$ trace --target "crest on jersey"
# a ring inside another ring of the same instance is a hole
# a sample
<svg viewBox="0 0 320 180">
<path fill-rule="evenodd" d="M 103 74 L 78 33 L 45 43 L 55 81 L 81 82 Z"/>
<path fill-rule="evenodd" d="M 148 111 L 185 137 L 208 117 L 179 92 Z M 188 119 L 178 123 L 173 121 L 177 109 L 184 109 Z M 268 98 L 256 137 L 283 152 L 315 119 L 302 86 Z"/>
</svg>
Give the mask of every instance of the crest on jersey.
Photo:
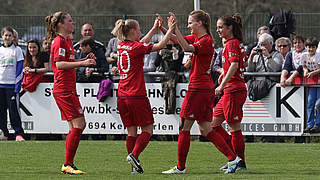
<svg viewBox="0 0 320 180">
<path fill-rule="evenodd" d="M 59 48 L 59 55 L 64 56 L 65 56 L 65 49 L 61 48 Z"/>
</svg>

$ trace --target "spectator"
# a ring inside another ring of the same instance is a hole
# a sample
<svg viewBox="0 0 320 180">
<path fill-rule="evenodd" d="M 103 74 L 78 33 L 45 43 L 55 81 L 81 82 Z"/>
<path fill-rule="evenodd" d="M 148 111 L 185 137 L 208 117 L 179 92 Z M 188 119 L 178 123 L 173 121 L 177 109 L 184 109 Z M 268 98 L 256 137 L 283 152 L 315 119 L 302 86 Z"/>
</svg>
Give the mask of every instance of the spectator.
<svg viewBox="0 0 320 180">
<path fill-rule="evenodd" d="M 18 41 L 19 41 L 19 37 L 18 33 L 14 28 L 13 31 L 14 32 L 13 35 L 13 42 L 15 46 L 19 46 Z"/>
<path fill-rule="evenodd" d="M 144 73 L 149 72 L 155 72 L 156 69 L 155 62 L 157 58 L 158 54 L 158 52 L 150 52 L 149 54 L 145 54 L 144 56 L 144 60 L 143 71 Z M 144 75 L 145 81 L 147 83 L 155 82 L 155 78 L 153 76 L 149 75 Z"/>
<path fill-rule="evenodd" d="M 178 72 L 181 72 L 182 66 L 182 62 L 184 53 L 179 45 L 174 45 L 172 41 L 169 41 L 165 49 L 160 50 L 159 55 L 156 62 L 157 70 L 160 72 L 165 72 L 165 74 L 163 78 L 162 79 L 162 90 L 165 101 L 165 113 L 168 114 L 174 114 L 176 106 L 176 85 L 179 80 L 179 77 Z"/>
<path fill-rule="evenodd" d="M 273 38 L 270 34 L 264 33 L 259 37 L 258 46 L 260 47 L 257 47 L 253 48 L 248 59 L 248 64 L 247 68 L 246 68 L 248 72 L 280 72 L 283 62 L 283 58 L 280 52 L 277 51 L 272 49 L 273 43 Z M 277 77 L 270 77 L 270 79 L 274 81 L 279 82 L 279 78 Z M 256 79 L 261 79 L 265 77 L 263 77 L 256 77 Z"/>
<path fill-rule="evenodd" d="M 259 28 L 258 27 L 256 38 L 257 36 L 257 40 L 259 40 L 259 37 L 263 34 L 265 33 L 270 34 L 270 30 L 267 26 L 263 26 Z M 247 54 L 248 58 L 251 53 L 252 49 L 258 45 L 258 42 L 254 42 L 254 43 L 249 44 L 246 50 L 246 56 Z"/>
<path fill-rule="evenodd" d="M 304 38 L 300 36 L 295 36 L 293 40 L 293 43 L 294 49 L 291 51 L 286 55 L 284 65 L 282 69 L 280 81 L 280 85 L 283 87 L 286 87 L 287 85 L 291 85 L 295 77 L 296 77 L 300 74 L 302 74 L 302 59 L 301 61 L 302 54 L 306 52 L 306 50 L 304 44 Z M 291 71 L 292 73 L 287 80 L 287 76 Z"/>
<path fill-rule="evenodd" d="M 214 82 L 215 87 L 218 87 L 219 85 L 218 80 L 221 74 L 222 75 L 224 73 L 222 65 L 222 56 L 225 45 L 226 39 L 224 38 L 222 38 L 222 42 L 223 48 L 220 49 L 217 56 L 213 56 L 215 57 L 213 66 L 212 67 L 212 78 Z M 220 98 L 223 94 L 223 92 L 222 91 L 221 95 L 215 97 L 215 101 L 214 104 L 215 106 L 218 102 Z"/>
<path fill-rule="evenodd" d="M 87 37 L 92 37 L 94 39 L 94 37 L 95 32 L 92 25 L 90 24 L 84 24 L 81 29 L 81 32 L 82 38 Z M 78 41 L 74 46 L 75 53 L 76 59 L 79 59 L 80 55 L 80 45 Z M 104 46 L 102 42 L 95 40 L 94 41 L 95 43 L 96 48 L 101 48 L 101 49 L 104 53 L 106 52 L 106 48 Z M 75 35 L 70 34 L 73 36 Z"/>
<path fill-rule="evenodd" d="M 282 54 L 283 58 L 284 60 L 288 52 L 290 52 L 292 44 L 289 38 L 285 37 L 280 37 L 282 38 L 278 38 L 275 43 L 276 49 L 277 50 Z"/>
<path fill-rule="evenodd" d="M 95 66 L 85 67 L 79 67 L 77 70 L 77 81 L 80 82 L 100 82 L 102 79 L 100 75 L 100 77 L 94 76 L 92 76 L 92 72 L 94 72 L 103 73 L 107 71 L 107 63 L 105 59 L 105 54 L 102 49 L 102 48 L 97 47 L 92 37 L 86 36 L 88 37 L 85 37 L 79 41 L 80 47 L 81 52 L 80 50 L 79 58 L 85 58 L 89 53 L 93 53 L 95 55 L 96 59 L 96 64 Z"/>
<path fill-rule="evenodd" d="M 108 45 L 106 49 L 106 54 L 105 54 L 107 61 L 107 63 L 111 65 L 111 67 L 117 67 L 117 61 L 118 57 L 117 52 L 117 46 L 120 41 L 117 37 L 115 37 L 110 39 Z"/>
<path fill-rule="evenodd" d="M 41 56 L 41 50 L 40 42 L 36 39 L 30 39 L 28 42 L 26 54 L 24 62 L 24 66 L 23 71 L 24 75 L 23 79 L 22 88 L 27 91 L 32 92 L 36 89 L 37 85 L 43 80 L 43 73 L 48 72 L 49 66 L 49 59 L 46 59 Z"/>
<path fill-rule="evenodd" d="M 15 132 L 16 141 L 24 141 L 24 131 L 22 127 L 22 122 L 21 122 L 19 102 L 20 102 L 19 94 L 21 87 L 22 80 L 23 74 L 23 61 L 24 59 L 22 51 L 20 47 L 14 45 L 13 40 L 13 36 L 14 32 L 13 28 L 6 26 L 1 31 L 1 35 L 3 40 L 3 44 L 0 48 L 0 103 L 0 128 L 4 134 L 2 140 L 8 140 L 9 132 L 7 126 L 7 109 L 9 109 L 9 114 L 10 122 L 12 127 Z"/>
<path fill-rule="evenodd" d="M 49 62 L 51 62 L 50 59 L 50 54 L 51 42 L 45 37 L 43 37 L 42 42 L 42 48 L 41 55 L 40 59 L 44 59 L 46 61 L 47 59 L 49 63 L 49 67 L 48 71 L 52 71 L 51 63 Z"/>
<path fill-rule="evenodd" d="M 310 38 L 309 38 L 305 41 L 305 45 L 307 50 L 307 52 L 302 55 L 301 59 L 303 63 L 303 75 L 304 77 L 312 79 L 319 76 L 320 70 L 320 53 L 316 53 L 317 46 L 319 42 L 316 38 L 312 37 Z M 318 111 L 315 112 L 316 103 L 320 98 L 320 88 L 318 87 L 309 87 L 308 90 L 308 100 L 307 111 L 308 115 L 307 126 L 304 131 L 306 133 L 313 133 L 320 132 L 319 126 L 320 126 L 320 115 Z"/>
</svg>

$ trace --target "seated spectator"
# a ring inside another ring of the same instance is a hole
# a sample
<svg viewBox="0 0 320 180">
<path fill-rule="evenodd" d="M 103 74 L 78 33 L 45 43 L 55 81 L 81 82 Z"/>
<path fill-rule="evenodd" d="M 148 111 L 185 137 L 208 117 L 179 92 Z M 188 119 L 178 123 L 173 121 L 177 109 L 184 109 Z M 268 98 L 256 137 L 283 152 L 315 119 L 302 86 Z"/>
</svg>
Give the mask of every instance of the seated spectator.
<svg viewBox="0 0 320 180">
<path fill-rule="evenodd" d="M 249 72 L 280 72 L 282 67 L 283 62 L 283 58 L 280 52 L 276 50 L 273 50 L 272 45 L 273 47 L 273 38 L 270 34 L 264 33 L 259 37 L 258 46 L 252 49 L 252 50 L 248 59 L 248 65 L 246 69 Z M 277 77 L 270 77 L 270 79 L 274 81 L 279 82 L 279 78 Z M 256 79 L 261 79 L 265 77 L 263 77 L 256 77 Z"/>
<path fill-rule="evenodd" d="M 160 50 L 159 55 L 156 61 L 157 71 L 161 72 L 165 72 L 165 74 L 161 81 L 162 83 L 162 90 L 165 101 L 165 113 L 168 114 L 173 114 L 175 113 L 176 103 L 176 85 L 179 81 L 179 77 L 178 72 L 182 72 L 182 62 L 184 54 L 181 47 L 177 44 L 176 46 L 172 41 L 169 41 L 165 49 Z"/>
<path fill-rule="evenodd" d="M 302 76 L 302 62 L 301 60 L 302 54 L 306 52 L 306 50 L 304 44 L 304 38 L 301 36 L 295 36 L 293 40 L 293 47 L 295 48 L 286 55 L 284 65 L 282 69 L 280 81 L 280 85 L 283 87 L 286 87 L 287 85 L 291 85 L 295 77 L 297 77 L 300 73 Z M 291 71 L 292 73 L 287 79 L 288 74 L 290 74 Z"/>
<path fill-rule="evenodd" d="M 23 71 L 24 75 L 22 84 L 22 88 L 26 91 L 32 92 L 36 90 L 37 87 L 40 82 L 46 81 L 43 76 L 43 74 L 49 70 L 49 59 L 46 59 L 41 56 L 41 49 L 40 42 L 36 39 L 31 39 L 28 41 L 26 55 L 24 61 L 24 66 Z"/>
<path fill-rule="evenodd" d="M 276 50 L 277 50 L 282 54 L 283 58 L 284 60 L 288 52 L 290 52 L 292 44 L 291 43 L 290 39 L 286 37 L 280 37 L 282 38 L 278 38 L 275 43 Z"/>
<path fill-rule="evenodd" d="M 301 58 L 303 63 L 303 76 L 307 78 L 313 79 L 315 77 L 319 77 L 320 69 L 320 53 L 316 53 L 317 46 L 319 42 L 316 38 L 312 37 L 310 38 L 309 38 L 305 41 L 305 45 L 307 50 L 307 52 L 303 54 Z M 320 132 L 320 115 L 318 111 L 315 112 L 316 103 L 320 98 L 320 88 L 318 87 L 309 87 L 308 90 L 308 100 L 307 111 L 308 115 L 307 126 L 304 131 L 306 133 L 313 133 Z"/>
<path fill-rule="evenodd" d="M 144 73 L 149 72 L 155 72 L 156 70 L 155 62 L 157 58 L 158 54 L 158 53 L 159 52 L 155 51 L 149 54 L 145 54 L 144 59 L 143 71 Z M 155 82 L 155 77 L 148 75 L 144 75 L 145 81 L 147 83 Z"/>
<path fill-rule="evenodd" d="M 98 72 L 102 74 L 102 73 L 107 72 L 107 68 L 108 69 L 104 51 L 99 47 L 97 47 L 92 37 L 85 37 L 79 41 L 80 49 L 79 59 L 84 58 L 91 52 L 95 55 L 96 59 L 96 64 L 95 66 L 87 67 L 79 67 L 77 70 L 77 81 L 80 82 L 99 82 L 101 81 L 103 77 L 102 75 L 98 77 L 97 76 L 93 77 L 91 72 Z"/>
</svg>

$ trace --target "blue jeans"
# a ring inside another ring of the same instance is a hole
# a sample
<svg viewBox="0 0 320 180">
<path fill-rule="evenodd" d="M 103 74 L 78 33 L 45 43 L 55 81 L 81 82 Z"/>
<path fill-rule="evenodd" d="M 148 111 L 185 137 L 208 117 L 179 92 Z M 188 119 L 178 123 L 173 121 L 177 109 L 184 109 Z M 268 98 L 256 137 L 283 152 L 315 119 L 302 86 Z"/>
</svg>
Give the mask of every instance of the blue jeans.
<svg viewBox="0 0 320 180">
<path fill-rule="evenodd" d="M 24 136 L 24 131 L 22 127 L 21 116 L 20 118 L 19 98 L 19 93 L 14 93 L 14 89 L 8 88 L 0 88 L 0 128 L 3 132 L 5 134 L 3 135 L 8 137 L 9 133 L 7 126 L 7 110 L 9 110 L 9 114 L 10 122 L 12 128 L 15 132 L 14 134 L 15 136 L 20 135 Z"/>
<path fill-rule="evenodd" d="M 320 107 L 320 103 L 319 101 L 316 107 L 316 101 L 320 99 L 320 88 L 312 87 L 310 87 L 308 93 L 308 100 L 307 111 L 308 115 L 307 126 L 312 127 L 316 126 L 320 126 L 320 113 L 317 109 L 316 111 L 314 110 Z"/>
</svg>

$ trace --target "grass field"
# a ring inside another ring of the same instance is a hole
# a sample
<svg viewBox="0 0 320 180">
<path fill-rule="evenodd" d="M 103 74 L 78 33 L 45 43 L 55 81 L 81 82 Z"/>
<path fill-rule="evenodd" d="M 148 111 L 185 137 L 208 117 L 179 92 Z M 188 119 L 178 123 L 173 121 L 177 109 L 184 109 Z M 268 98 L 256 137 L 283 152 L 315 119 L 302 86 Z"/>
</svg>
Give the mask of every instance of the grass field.
<svg viewBox="0 0 320 180">
<path fill-rule="evenodd" d="M 155 141 L 151 142 L 139 158 L 145 171 L 143 175 L 137 174 L 131 175 L 129 165 L 125 160 L 126 156 L 125 141 L 81 141 L 79 147 L 75 163 L 80 169 L 86 170 L 88 174 L 77 176 L 66 175 L 59 172 L 64 159 L 65 141 L 33 141 L 19 142 L 9 141 L 7 142 L 0 142 L 0 180 L 33 179 L 113 179 L 117 180 L 130 179 L 146 179 L 150 180 L 159 179 L 186 179 L 193 180 L 197 179 L 201 180 L 208 179 L 264 179 L 268 180 L 273 179 L 320 179 L 320 163 L 319 159 L 320 149 L 320 144 L 268 143 L 246 143 L 246 159 L 248 170 L 226 175 L 218 169 L 226 163 L 226 159 L 211 143 L 203 142 L 191 142 L 191 145 L 187 163 L 187 173 L 178 175 L 162 175 L 161 171 L 166 170 L 176 165 L 177 154 L 176 150 L 177 146 L 177 142 L 163 142 Z"/>
</svg>

